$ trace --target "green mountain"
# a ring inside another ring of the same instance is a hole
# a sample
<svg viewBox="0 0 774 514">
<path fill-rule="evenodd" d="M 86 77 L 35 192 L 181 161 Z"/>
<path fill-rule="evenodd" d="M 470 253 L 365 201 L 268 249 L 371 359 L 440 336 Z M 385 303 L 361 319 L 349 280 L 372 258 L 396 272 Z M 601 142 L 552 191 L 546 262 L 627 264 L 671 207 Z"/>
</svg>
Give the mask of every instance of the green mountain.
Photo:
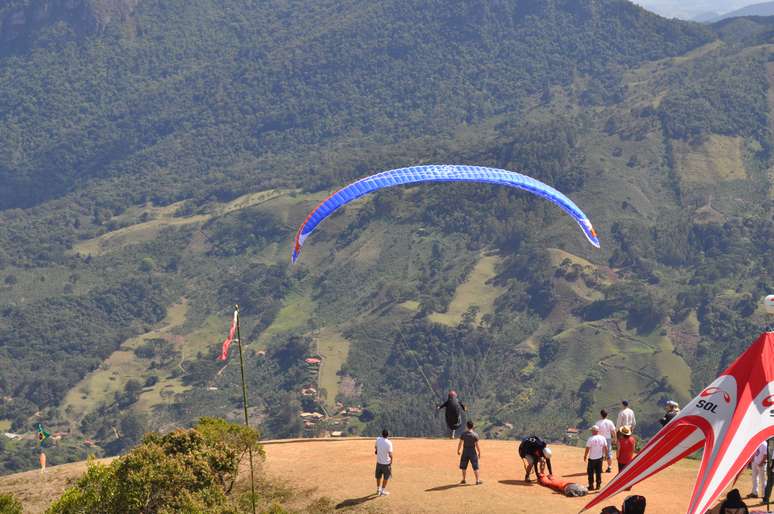
<svg viewBox="0 0 774 514">
<path fill-rule="evenodd" d="M 645 433 L 653 432 L 660 402 L 672 397 L 685 402 L 740 351 L 763 323 L 756 304 L 771 283 L 772 201 L 768 21 L 756 21 L 759 30 L 668 21 L 623 0 L 406 2 L 186 1 L 90 1 L 41 3 L 17 0 L 0 11 L 0 148 L 0 428 L 22 432 L 38 419 L 67 433 L 49 458 L 56 462 L 84 455 L 84 438 L 108 453 L 120 452 L 138 440 L 144 430 L 189 425 L 202 414 L 238 418 L 242 404 L 237 363 L 215 361 L 235 303 L 240 304 L 252 417 L 268 437 L 334 432 L 373 433 L 386 424 L 397 434 L 434 435 L 443 429 L 432 408 L 448 387 L 457 389 L 489 437 L 536 433 L 560 438 L 566 428 L 594 420 L 599 407 L 614 407 L 624 395 L 635 404 Z M 427 161 L 473 163 L 523 171 L 563 190 L 590 215 L 602 238 L 602 250 L 591 249 L 565 214 L 540 199 L 491 186 L 434 185 L 385 191 L 344 208 L 309 239 L 299 265 L 289 265 L 290 242 L 305 213 L 337 186 L 372 172 Z M 30 466 L 32 448 L 13 441 L 4 470 Z M 300 411 L 325 412 L 322 423 L 299 417 Z M 364 408 L 358 417 L 335 414 L 347 406 Z M 305 364 L 309 356 L 323 357 L 321 366 Z"/>
</svg>

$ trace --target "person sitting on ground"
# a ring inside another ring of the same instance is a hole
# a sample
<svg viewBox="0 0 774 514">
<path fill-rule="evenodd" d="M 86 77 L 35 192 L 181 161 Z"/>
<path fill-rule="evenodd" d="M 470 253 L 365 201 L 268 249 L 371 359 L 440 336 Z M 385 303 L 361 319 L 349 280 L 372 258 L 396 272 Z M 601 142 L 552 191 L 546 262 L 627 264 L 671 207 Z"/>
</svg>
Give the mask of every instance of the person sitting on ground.
<svg viewBox="0 0 774 514">
<path fill-rule="evenodd" d="M 620 433 L 617 441 L 618 445 L 617 450 L 618 473 L 621 473 L 634 458 L 635 454 L 637 441 L 629 426 L 624 426 L 620 428 Z"/>
<path fill-rule="evenodd" d="M 741 495 L 738 489 L 733 489 L 727 494 L 726 499 L 707 512 L 706 514 L 749 514 L 748 508 L 741 498 Z"/>
<path fill-rule="evenodd" d="M 587 473 L 589 486 L 589 490 L 599 490 L 601 487 L 602 477 L 602 469 L 604 457 L 607 455 L 607 443 L 605 438 L 599 434 L 599 427 L 595 425 L 591 429 L 592 436 L 587 440 L 584 455 L 584 459 L 587 463 Z M 596 478 L 596 487 L 594 487 L 595 483 Z"/>
<path fill-rule="evenodd" d="M 377 459 L 375 475 L 377 484 L 377 496 L 386 496 L 390 494 L 386 489 L 388 481 L 391 477 L 391 466 L 393 462 L 393 447 L 392 443 L 388 438 L 390 433 L 386 429 L 382 431 L 382 436 L 376 439 L 375 448 L 375 452 Z"/>
<path fill-rule="evenodd" d="M 445 402 L 437 407 L 438 410 L 445 408 L 445 418 L 447 426 L 451 432 L 451 438 L 454 439 L 456 430 L 460 428 L 462 424 L 462 412 L 466 410 L 464 405 L 460 400 L 459 402 L 457 394 L 453 389 L 448 393 L 448 397 Z"/>
<path fill-rule="evenodd" d="M 538 474 L 544 474 L 547 465 L 549 476 L 553 474 L 551 462 L 551 451 L 543 440 L 538 437 L 533 435 L 523 440 L 520 444 L 518 450 L 519 456 L 527 463 L 525 469 L 525 482 L 531 482 L 530 476 L 533 468 L 537 479 Z"/>
<path fill-rule="evenodd" d="M 481 454 L 479 443 L 479 436 L 473 431 L 474 425 L 472 421 L 467 421 L 466 425 L 467 429 L 461 434 L 458 445 L 457 454 L 461 456 L 459 468 L 460 467 L 462 474 L 461 484 L 466 484 L 466 473 L 469 462 L 474 472 L 476 479 L 476 486 L 484 483 L 480 480 L 479 467 L 479 461 Z"/>
<path fill-rule="evenodd" d="M 618 415 L 616 424 L 618 427 L 627 426 L 634 432 L 636 421 L 634 411 L 630 408 L 628 400 L 622 400 L 622 404 L 623 408 Z"/>
<path fill-rule="evenodd" d="M 662 427 L 667 425 L 672 419 L 678 415 L 680 411 L 678 403 L 671 400 L 666 403 L 666 410 L 665 414 L 659 421 Z"/>
<path fill-rule="evenodd" d="M 608 413 L 604 408 L 600 412 L 601 419 L 594 424 L 599 428 L 599 434 L 605 438 L 607 443 L 608 451 L 606 456 L 607 460 L 607 466 L 606 473 L 610 473 L 612 470 L 612 455 L 613 443 L 616 442 L 616 426 L 608 417 Z"/>
</svg>

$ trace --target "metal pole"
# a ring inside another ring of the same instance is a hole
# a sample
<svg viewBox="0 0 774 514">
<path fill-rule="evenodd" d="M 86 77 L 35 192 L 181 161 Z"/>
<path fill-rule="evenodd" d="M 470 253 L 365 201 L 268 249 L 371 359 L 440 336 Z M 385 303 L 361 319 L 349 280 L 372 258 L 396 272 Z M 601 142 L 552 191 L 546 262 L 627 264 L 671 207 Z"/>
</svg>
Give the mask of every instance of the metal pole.
<svg viewBox="0 0 774 514">
<path fill-rule="evenodd" d="M 241 341 L 239 311 L 239 306 L 235 304 L 235 309 L 237 314 L 236 319 L 236 333 L 239 352 L 241 379 L 243 398 L 244 420 L 245 426 L 249 428 L 248 408 L 247 397 L 247 391 L 245 379 L 243 354 Z M 251 501 L 253 514 L 256 514 L 255 490 L 253 457 L 252 450 L 252 446 L 248 447 L 250 464 L 251 492 Z"/>
</svg>

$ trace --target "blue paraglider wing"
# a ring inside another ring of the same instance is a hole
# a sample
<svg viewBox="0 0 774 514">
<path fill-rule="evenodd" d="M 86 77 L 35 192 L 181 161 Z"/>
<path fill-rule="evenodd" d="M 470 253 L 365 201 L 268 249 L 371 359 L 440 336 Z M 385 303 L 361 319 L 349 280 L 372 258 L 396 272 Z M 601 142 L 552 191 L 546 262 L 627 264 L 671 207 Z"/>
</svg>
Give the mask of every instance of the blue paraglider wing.
<svg viewBox="0 0 774 514">
<path fill-rule="evenodd" d="M 514 172 L 500 169 L 476 166 L 458 165 L 428 165 L 409 167 L 386 171 L 361 179 L 335 192 L 327 198 L 311 211 L 298 230 L 292 255 L 292 262 L 296 261 L 305 240 L 321 222 L 342 206 L 369 193 L 384 188 L 401 185 L 425 182 L 465 182 L 488 183 L 523 189 L 553 202 L 574 218 L 591 244 L 598 248 L 600 247 L 597 235 L 587 216 L 566 196 L 552 187 L 530 177 Z"/>
</svg>

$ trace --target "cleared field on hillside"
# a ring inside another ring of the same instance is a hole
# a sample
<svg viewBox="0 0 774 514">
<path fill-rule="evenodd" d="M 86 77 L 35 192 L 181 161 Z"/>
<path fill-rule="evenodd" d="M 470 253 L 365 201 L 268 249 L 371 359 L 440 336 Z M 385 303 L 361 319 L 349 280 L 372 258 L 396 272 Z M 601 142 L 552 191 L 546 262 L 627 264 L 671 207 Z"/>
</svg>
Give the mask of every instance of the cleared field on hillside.
<svg viewBox="0 0 774 514">
<path fill-rule="evenodd" d="M 350 343 L 336 330 L 332 328 L 325 328 L 316 336 L 317 342 L 317 351 L 324 358 L 319 373 L 319 388 L 326 390 L 325 404 L 331 407 L 335 405 L 336 396 L 338 392 L 341 379 L 337 374 L 346 360 L 349 352 Z"/>
<path fill-rule="evenodd" d="M 496 274 L 495 268 L 500 259 L 495 256 L 484 256 L 477 263 L 464 282 L 457 289 L 447 311 L 443 313 L 434 313 L 429 316 L 432 321 L 452 326 L 456 326 L 467 309 L 474 305 L 479 307 L 478 320 L 482 316 L 493 312 L 495 299 L 505 290 L 488 284 L 487 281 L 493 278 Z"/>
<path fill-rule="evenodd" d="M 162 402 L 164 397 L 168 397 L 185 389 L 180 380 L 169 376 L 169 370 L 159 368 L 154 371 L 149 368 L 149 361 L 138 357 L 133 351 L 147 341 L 156 338 L 168 338 L 177 346 L 183 346 L 182 341 L 170 336 L 171 331 L 185 322 L 188 305 L 185 300 L 169 307 L 166 317 L 159 328 L 127 340 L 103 362 L 101 366 L 87 375 L 67 393 L 61 408 L 71 420 L 79 420 L 89 412 L 100 405 L 113 399 L 116 393 L 123 391 L 127 381 L 134 378 L 142 383 L 153 373 L 159 379 L 152 387 L 146 387 L 141 395 L 137 408 L 149 408 L 153 405 Z"/>
</svg>

